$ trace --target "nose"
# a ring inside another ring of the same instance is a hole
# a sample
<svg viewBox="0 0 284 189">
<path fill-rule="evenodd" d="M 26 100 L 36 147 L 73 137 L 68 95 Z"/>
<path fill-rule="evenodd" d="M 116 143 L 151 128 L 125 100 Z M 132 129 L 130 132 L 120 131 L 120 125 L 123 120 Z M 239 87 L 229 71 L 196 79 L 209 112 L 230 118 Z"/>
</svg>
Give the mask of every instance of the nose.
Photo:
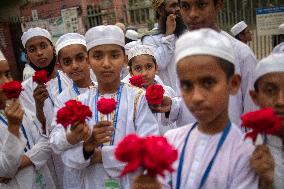
<svg viewBox="0 0 284 189">
<path fill-rule="evenodd" d="M 106 69 L 110 68 L 110 64 L 111 66 L 110 62 L 111 60 L 108 56 L 104 56 L 103 60 L 102 61 L 102 66 L 105 70 Z"/>
<path fill-rule="evenodd" d="M 196 20 L 194 19 L 198 18 L 199 13 L 198 10 L 195 6 L 192 6 L 190 10 L 189 11 L 189 18 L 192 20 Z"/>
<path fill-rule="evenodd" d="M 73 69 L 78 69 L 79 67 L 76 61 L 77 60 L 72 60 L 72 66 L 71 64 L 72 68 Z"/>
<path fill-rule="evenodd" d="M 41 49 L 40 48 L 37 50 L 37 54 L 39 57 L 43 55 L 43 53 Z"/>
<path fill-rule="evenodd" d="M 277 99 L 277 106 L 279 106 L 284 107 L 284 89 L 280 91 Z"/>
<path fill-rule="evenodd" d="M 204 96 L 201 89 L 198 87 L 194 87 L 191 97 L 191 100 L 193 104 L 197 105 L 201 103 L 204 99 Z"/>
</svg>

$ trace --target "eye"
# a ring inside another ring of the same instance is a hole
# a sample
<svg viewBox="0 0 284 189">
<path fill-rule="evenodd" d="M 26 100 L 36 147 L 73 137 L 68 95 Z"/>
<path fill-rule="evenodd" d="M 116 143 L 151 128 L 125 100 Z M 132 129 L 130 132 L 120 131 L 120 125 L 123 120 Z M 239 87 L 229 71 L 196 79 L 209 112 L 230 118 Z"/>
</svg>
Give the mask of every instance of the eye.
<svg viewBox="0 0 284 189">
<path fill-rule="evenodd" d="M 190 5 L 186 3 L 183 3 L 182 1 L 181 5 L 181 9 L 190 9 Z"/>
<path fill-rule="evenodd" d="M 72 62 L 72 60 L 70 59 L 63 59 L 62 63 L 63 61 L 63 65 L 67 66 L 71 64 Z"/>
<path fill-rule="evenodd" d="M 45 49 L 49 46 L 45 43 L 41 43 L 40 47 L 41 49 Z"/>
<path fill-rule="evenodd" d="M 151 64 L 147 64 L 146 67 L 147 70 L 151 70 L 153 67 L 153 65 Z"/>
<path fill-rule="evenodd" d="M 112 53 L 112 55 L 111 55 L 113 59 L 116 59 L 120 57 L 120 54 L 118 53 Z"/>
<path fill-rule="evenodd" d="M 76 58 L 76 62 L 81 62 L 85 60 L 85 56 L 82 54 L 78 55 Z"/>
<path fill-rule="evenodd" d="M 101 53 L 95 53 L 92 55 L 92 59 L 93 58 L 96 60 L 101 60 L 103 57 Z"/>
<path fill-rule="evenodd" d="M 35 48 L 34 47 L 30 47 L 28 50 L 29 53 L 31 53 L 35 52 Z"/>
<path fill-rule="evenodd" d="M 209 89 L 213 87 L 216 82 L 214 79 L 210 78 L 206 78 L 202 80 L 202 86 L 205 88 Z"/>
<path fill-rule="evenodd" d="M 181 81 L 180 83 L 180 87 L 182 91 L 187 92 L 191 91 L 193 87 L 192 83 L 185 81 Z"/>
<path fill-rule="evenodd" d="M 135 66 L 134 69 L 136 72 L 141 72 L 142 71 L 142 67 L 140 66 Z"/>
<path fill-rule="evenodd" d="M 275 94 L 277 90 L 277 88 L 273 86 L 269 86 L 265 87 L 265 93 L 270 96 L 276 95 Z"/>
<path fill-rule="evenodd" d="M 198 2 L 197 5 L 198 8 L 201 9 L 205 8 L 207 5 L 207 3 L 203 2 Z"/>
</svg>

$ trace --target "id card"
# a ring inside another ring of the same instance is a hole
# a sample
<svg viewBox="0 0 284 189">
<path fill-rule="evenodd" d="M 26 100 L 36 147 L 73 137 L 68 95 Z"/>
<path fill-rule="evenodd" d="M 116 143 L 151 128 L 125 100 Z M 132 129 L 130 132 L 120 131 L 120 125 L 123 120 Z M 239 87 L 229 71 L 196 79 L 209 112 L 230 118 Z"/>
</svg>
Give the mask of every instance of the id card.
<svg viewBox="0 0 284 189">
<path fill-rule="evenodd" d="M 108 179 L 106 180 L 105 180 L 104 184 L 104 188 L 107 189 L 120 189 L 120 182 L 118 180 L 112 179 Z"/>
<path fill-rule="evenodd" d="M 35 182 L 37 186 L 37 188 L 44 189 L 46 188 L 46 183 L 45 183 L 43 175 L 39 173 L 37 173 L 35 177 Z"/>
</svg>

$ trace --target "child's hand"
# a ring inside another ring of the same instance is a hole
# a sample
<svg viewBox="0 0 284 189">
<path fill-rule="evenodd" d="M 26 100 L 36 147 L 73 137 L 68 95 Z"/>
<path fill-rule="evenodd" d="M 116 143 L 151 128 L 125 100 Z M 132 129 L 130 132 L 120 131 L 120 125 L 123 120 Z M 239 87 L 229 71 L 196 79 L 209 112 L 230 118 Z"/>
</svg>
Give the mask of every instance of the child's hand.
<svg viewBox="0 0 284 189">
<path fill-rule="evenodd" d="M 252 156 L 250 161 L 251 165 L 255 171 L 256 171 L 260 178 L 260 181 L 263 181 L 268 184 L 272 185 L 274 178 L 274 168 L 275 166 L 273 157 L 270 152 L 269 148 L 265 145 L 260 145 L 258 146 L 257 146 Z"/>
<path fill-rule="evenodd" d="M 20 104 L 18 100 L 17 101 L 13 100 L 12 101 L 9 105 L 7 105 L 5 109 L 5 113 L 7 117 L 8 125 L 8 130 L 13 134 L 18 137 L 19 137 L 19 130 L 20 126 L 22 123 L 23 116 L 24 114 L 24 110 L 22 109 Z"/>
<path fill-rule="evenodd" d="M 101 150 L 97 148 L 94 150 L 94 151 L 93 155 L 91 159 L 91 164 L 97 164 L 102 163 L 102 157 Z"/>
<path fill-rule="evenodd" d="M 166 36 L 170 35 L 174 33 L 176 29 L 176 16 L 175 14 L 171 14 L 167 17 L 166 24 L 166 34 L 165 34 Z"/>
<path fill-rule="evenodd" d="M 102 121 L 95 125 L 93 129 L 94 138 L 98 146 L 102 145 L 102 144 L 110 142 L 112 139 L 112 134 L 114 130 L 113 125 L 112 127 L 112 122 L 106 121 Z"/>
<path fill-rule="evenodd" d="M 76 124 L 72 126 L 71 125 L 70 132 L 67 132 L 66 135 L 67 140 L 70 144 L 74 145 L 82 141 L 84 141 L 88 139 L 90 135 L 91 130 L 90 129 L 87 124 L 86 124 L 78 123 L 80 124 Z"/>
<path fill-rule="evenodd" d="M 36 107 L 41 108 L 43 108 L 45 100 L 47 99 L 49 94 L 48 93 L 46 86 L 42 84 L 43 85 L 38 85 L 35 89 L 33 93 L 33 96 L 35 100 Z"/>
<path fill-rule="evenodd" d="M 150 108 L 152 112 L 157 113 L 165 113 L 170 112 L 171 108 L 172 101 L 170 97 L 164 96 L 162 102 L 162 104 L 157 106 L 153 106 L 149 104 L 149 108 Z"/>
</svg>

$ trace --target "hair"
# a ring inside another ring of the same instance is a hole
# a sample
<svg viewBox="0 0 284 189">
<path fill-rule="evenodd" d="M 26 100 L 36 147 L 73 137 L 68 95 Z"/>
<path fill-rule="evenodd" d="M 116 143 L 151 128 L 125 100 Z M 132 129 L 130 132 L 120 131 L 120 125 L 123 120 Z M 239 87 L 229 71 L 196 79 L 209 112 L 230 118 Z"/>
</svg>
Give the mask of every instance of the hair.
<svg viewBox="0 0 284 189">
<path fill-rule="evenodd" d="M 223 70 L 226 75 L 227 79 L 231 78 L 235 73 L 235 69 L 234 64 L 228 61 L 221 58 L 217 58 L 218 64 L 222 70 Z"/>
<path fill-rule="evenodd" d="M 260 78 L 256 80 L 254 84 L 254 88 L 255 92 L 259 92 L 259 82 Z"/>
<path fill-rule="evenodd" d="M 132 67 L 133 61 L 135 57 L 131 58 L 128 62 L 129 69 L 132 73 Z M 155 65 L 155 67 L 157 67 L 157 63 L 155 58 L 153 56 L 152 59 Z M 142 55 L 144 55 L 143 53 Z M 146 53 L 145 55 L 147 55 Z M 149 56 L 151 56 L 150 54 Z M 140 56 L 140 55 L 139 54 L 139 56 Z"/>
<path fill-rule="evenodd" d="M 240 37 L 241 39 L 241 35 L 245 35 L 245 28 L 244 30 L 239 33 L 239 34 L 235 36 L 236 39 L 241 40 Z"/>
</svg>

